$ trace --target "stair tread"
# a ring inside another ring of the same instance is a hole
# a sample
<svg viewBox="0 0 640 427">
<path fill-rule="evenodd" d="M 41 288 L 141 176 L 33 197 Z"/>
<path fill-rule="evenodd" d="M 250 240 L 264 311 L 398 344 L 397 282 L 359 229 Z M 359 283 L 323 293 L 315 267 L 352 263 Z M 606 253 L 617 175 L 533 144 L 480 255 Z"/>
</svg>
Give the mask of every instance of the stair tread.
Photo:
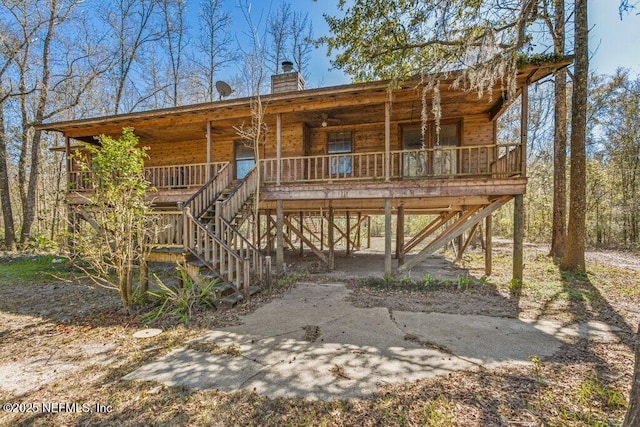
<svg viewBox="0 0 640 427">
<path fill-rule="evenodd" d="M 244 299 L 243 295 L 239 292 L 234 292 L 236 293 L 231 294 L 220 299 L 220 301 L 231 306 L 235 305 L 236 304 Z"/>
<path fill-rule="evenodd" d="M 236 289 L 235 286 L 232 285 L 228 283 L 223 283 L 221 284 L 213 287 L 215 291 L 219 292 L 227 290 L 233 290 L 235 293 Z"/>
<path fill-rule="evenodd" d="M 206 267 L 207 265 L 205 262 L 199 259 L 190 259 L 192 260 L 187 260 L 187 263 L 191 265 L 199 268 L 202 267 Z"/>
</svg>

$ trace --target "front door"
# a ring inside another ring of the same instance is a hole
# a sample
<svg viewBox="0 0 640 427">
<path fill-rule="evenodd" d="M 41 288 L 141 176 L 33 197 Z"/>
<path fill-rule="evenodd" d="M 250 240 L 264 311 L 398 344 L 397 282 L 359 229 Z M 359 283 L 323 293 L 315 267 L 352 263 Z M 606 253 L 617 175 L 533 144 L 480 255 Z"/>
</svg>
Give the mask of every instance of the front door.
<svg viewBox="0 0 640 427">
<path fill-rule="evenodd" d="M 253 147 L 248 146 L 242 141 L 236 141 L 235 146 L 235 179 L 242 179 L 251 171 L 255 164 L 255 155 Z"/>
</svg>

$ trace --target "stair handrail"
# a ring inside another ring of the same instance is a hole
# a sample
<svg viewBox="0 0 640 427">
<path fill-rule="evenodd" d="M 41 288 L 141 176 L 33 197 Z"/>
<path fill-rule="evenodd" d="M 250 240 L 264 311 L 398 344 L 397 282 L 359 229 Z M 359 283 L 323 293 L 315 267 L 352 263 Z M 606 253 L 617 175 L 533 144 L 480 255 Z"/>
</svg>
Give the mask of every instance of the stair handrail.
<svg viewBox="0 0 640 427">
<path fill-rule="evenodd" d="M 248 260 L 260 282 L 270 288 L 270 272 L 271 268 L 270 261 L 270 257 L 265 255 L 256 247 L 228 221 L 223 218 L 219 218 L 219 223 L 218 234 L 223 242 L 225 242 L 227 246 L 236 250 L 244 260 Z"/>
<path fill-rule="evenodd" d="M 184 246 L 187 251 L 191 253 L 207 265 L 210 269 L 218 274 L 221 278 L 235 287 L 237 291 L 242 290 L 246 298 L 248 295 L 248 290 L 250 282 L 250 276 L 247 272 L 248 270 L 247 260 L 244 259 L 224 242 L 221 238 L 212 232 L 200 221 L 192 215 L 189 207 L 185 207 L 183 211 L 184 213 Z M 223 272 L 226 265 L 226 274 Z M 232 268 L 232 261 L 235 268 Z"/>
<path fill-rule="evenodd" d="M 230 166 L 229 162 L 228 162 L 222 166 L 216 174 L 184 202 L 182 204 L 182 208 L 189 208 L 195 218 L 200 218 L 215 201 L 232 180 L 232 169 Z"/>
<path fill-rule="evenodd" d="M 259 177 L 258 173 L 259 169 L 256 164 L 241 181 L 231 192 L 227 197 L 217 205 L 221 208 L 220 217 L 229 222 L 234 218 L 244 204 L 253 194 L 257 190 Z"/>
</svg>

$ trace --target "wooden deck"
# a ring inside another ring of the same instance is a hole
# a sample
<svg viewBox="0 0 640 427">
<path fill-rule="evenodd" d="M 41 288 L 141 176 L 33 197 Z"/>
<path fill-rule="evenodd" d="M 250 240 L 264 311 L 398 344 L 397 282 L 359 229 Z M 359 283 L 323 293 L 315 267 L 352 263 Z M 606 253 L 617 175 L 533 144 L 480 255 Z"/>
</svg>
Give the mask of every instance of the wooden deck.
<svg viewBox="0 0 640 427">
<path fill-rule="evenodd" d="M 388 157 L 382 152 L 378 152 L 262 159 L 253 176 L 251 188 L 243 187 L 244 193 L 256 191 L 258 183 L 257 171 L 260 173 L 260 200 L 262 210 L 275 209 L 275 201 L 282 200 L 286 211 L 315 210 L 327 207 L 330 201 L 336 209 L 351 208 L 371 212 L 383 210 L 386 197 L 405 204 L 406 208 L 415 211 L 458 205 L 468 205 L 488 202 L 493 196 L 525 194 L 527 179 L 521 176 L 521 152 L 519 144 L 431 148 L 430 149 L 392 151 Z M 145 168 L 145 176 L 155 190 L 148 195 L 156 206 L 167 208 L 175 207 L 192 197 L 206 182 L 226 165 L 233 167 L 227 161 L 209 164 L 175 165 Z M 68 199 L 71 204 L 84 204 L 86 192 L 91 186 L 91 172 L 71 172 L 70 177 L 70 191 Z M 247 195 L 243 193 L 241 199 L 245 199 Z"/>
</svg>

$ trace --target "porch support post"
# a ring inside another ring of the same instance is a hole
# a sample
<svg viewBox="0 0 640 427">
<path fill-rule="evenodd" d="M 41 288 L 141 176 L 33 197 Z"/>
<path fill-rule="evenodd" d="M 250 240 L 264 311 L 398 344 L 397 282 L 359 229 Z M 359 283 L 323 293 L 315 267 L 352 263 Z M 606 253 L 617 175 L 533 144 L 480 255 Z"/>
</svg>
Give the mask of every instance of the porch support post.
<svg viewBox="0 0 640 427">
<path fill-rule="evenodd" d="M 513 278 L 522 282 L 523 276 L 523 251 L 524 229 L 524 194 L 519 194 L 514 196 L 514 219 L 513 242 Z M 521 175 L 526 177 L 527 171 L 527 155 L 528 133 L 528 88 L 529 80 L 528 78 L 522 89 L 521 130 Z"/>
<path fill-rule="evenodd" d="M 528 97 L 529 79 L 527 79 L 522 89 L 522 93 L 521 120 L 521 163 L 521 176 L 527 177 L 527 155 L 528 133 Z"/>
<path fill-rule="evenodd" d="M 385 159 L 384 157 L 385 165 L 385 181 L 389 183 L 391 176 L 391 172 L 390 168 L 391 164 L 390 147 L 391 145 L 390 140 L 390 131 L 391 127 L 390 122 L 390 114 L 391 116 L 390 107 L 390 103 L 388 100 L 385 104 Z"/>
<path fill-rule="evenodd" d="M 79 216 L 76 212 L 75 208 L 69 205 L 67 211 L 68 218 L 67 227 L 68 236 L 67 241 L 67 246 L 70 254 L 76 255 L 75 246 L 75 242 L 74 235 L 78 232 L 79 228 Z"/>
<path fill-rule="evenodd" d="M 284 237 L 283 233 L 284 223 L 284 217 L 282 201 L 277 199 L 276 204 L 276 246 L 276 271 L 280 274 L 284 273 Z"/>
<path fill-rule="evenodd" d="M 463 242 L 464 238 L 464 233 L 463 233 L 455 238 L 455 246 L 454 250 L 456 254 L 456 261 L 458 261 L 462 259 Z M 462 212 L 461 211 L 460 216 L 462 216 Z"/>
<path fill-rule="evenodd" d="M 300 230 L 301 236 L 304 236 L 303 215 L 303 212 L 301 211 L 299 212 Z M 303 244 L 303 240 L 301 237 L 300 240 L 299 245 L 300 243 L 299 253 L 302 258 L 303 255 L 303 251 L 304 249 Z"/>
<path fill-rule="evenodd" d="M 392 237 L 391 216 L 391 199 L 386 197 L 385 202 L 385 247 L 384 268 L 384 272 L 385 276 L 392 276 L 392 256 L 391 241 Z"/>
<path fill-rule="evenodd" d="M 523 250 L 524 228 L 524 196 L 520 194 L 514 197 L 514 219 L 513 242 L 513 278 L 522 282 L 523 276 Z"/>
<path fill-rule="evenodd" d="M 280 186 L 281 182 L 281 161 L 282 139 L 282 126 L 281 113 L 276 114 L 276 185 Z"/>
<path fill-rule="evenodd" d="M 362 213 L 358 211 L 357 224 L 357 228 L 356 243 L 356 247 L 358 251 L 361 249 L 361 229 L 362 217 L 361 219 Z"/>
<path fill-rule="evenodd" d="M 265 233 L 266 237 L 266 252 L 267 256 L 270 256 L 272 252 L 273 248 L 272 240 L 272 232 L 271 234 L 272 226 L 272 212 L 271 210 L 267 210 L 266 215 L 266 223 L 265 221 L 266 229 Z"/>
<path fill-rule="evenodd" d="M 346 210 L 346 231 L 347 235 L 346 242 L 346 256 L 349 256 L 351 253 L 351 238 L 350 217 L 350 212 Z"/>
<path fill-rule="evenodd" d="M 328 251 L 329 249 L 328 258 L 328 268 L 331 272 L 335 267 L 334 244 L 334 211 L 332 206 L 329 206 L 328 221 Z"/>
<path fill-rule="evenodd" d="M 404 263 L 404 235 L 405 231 L 404 214 L 404 208 L 402 204 L 400 204 L 397 209 L 397 214 L 396 245 L 396 257 L 398 261 L 399 266 Z"/>
<path fill-rule="evenodd" d="M 257 236 L 255 241 L 254 242 L 258 250 L 261 250 L 262 243 L 261 226 L 260 222 L 261 220 L 261 216 L 259 210 L 256 215 L 256 226 Z"/>
<path fill-rule="evenodd" d="M 207 132 L 206 136 L 207 140 L 207 158 L 206 173 L 205 175 L 207 183 L 211 177 L 212 150 L 211 125 L 211 121 L 207 121 Z"/>
<path fill-rule="evenodd" d="M 367 249 L 370 249 L 371 247 L 371 216 L 368 216 L 367 219 Z"/>
<path fill-rule="evenodd" d="M 324 249 L 324 231 L 325 219 L 323 214 L 321 214 L 320 217 L 320 250 L 323 251 Z"/>
<path fill-rule="evenodd" d="M 67 181 L 67 190 L 69 189 L 69 185 L 71 181 L 71 168 L 70 147 L 70 139 L 69 137 L 65 135 L 65 159 L 66 163 Z"/>
<path fill-rule="evenodd" d="M 485 221 L 485 275 L 490 276 L 492 272 L 492 215 L 488 215 Z"/>
<path fill-rule="evenodd" d="M 67 244 L 69 252 L 73 255 L 75 255 L 73 234 L 75 230 L 77 220 L 77 215 L 75 214 L 75 210 L 68 205 L 67 207 L 68 217 L 68 222 L 67 231 L 68 233 Z M 70 155 L 70 138 L 66 135 L 64 136 L 65 142 L 65 157 L 66 165 L 67 181 L 66 190 L 69 191 L 71 182 L 71 167 L 72 165 Z"/>
</svg>

